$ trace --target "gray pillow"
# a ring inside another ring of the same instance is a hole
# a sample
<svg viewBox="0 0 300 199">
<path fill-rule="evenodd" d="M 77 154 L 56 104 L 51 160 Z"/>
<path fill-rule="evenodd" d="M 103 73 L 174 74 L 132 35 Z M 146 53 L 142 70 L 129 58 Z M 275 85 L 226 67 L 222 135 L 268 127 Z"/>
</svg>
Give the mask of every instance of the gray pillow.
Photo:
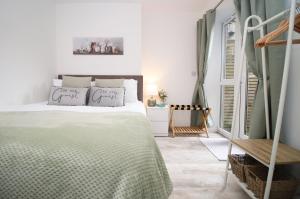
<svg viewBox="0 0 300 199">
<path fill-rule="evenodd" d="M 92 87 L 90 91 L 89 103 L 87 104 L 90 106 L 110 107 L 117 107 L 124 106 L 124 100 L 125 92 L 125 88 L 108 88 Z"/>
<path fill-rule="evenodd" d="M 89 88 L 77 88 L 57 87 L 52 87 L 50 93 L 49 99 L 48 101 L 48 105 L 56 105 L 75 106 L 85 106 L 86 104 L 87 92 L 88 94 Z"/>
<path fill-rule="evenodd" d="M 63 76 L 62 86 L 64 87 L 75 88 L 89 88 L 91 85 L 91 77 L 77 77 L 67 76 Z"/>
<path fill-rule="evenodd" d="M 111 88 L 118 88 L 123 87 L 124 81 L 124 79 L 96 79 L 95 82 L 96 87 Z"/>
</svg>

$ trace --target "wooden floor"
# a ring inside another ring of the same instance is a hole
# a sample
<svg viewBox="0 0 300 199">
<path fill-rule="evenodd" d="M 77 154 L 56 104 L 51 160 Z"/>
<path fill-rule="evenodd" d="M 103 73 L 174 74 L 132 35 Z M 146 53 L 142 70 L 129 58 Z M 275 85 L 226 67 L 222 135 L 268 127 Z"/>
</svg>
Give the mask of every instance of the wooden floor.
<svg viewBox="0 0 300 199">
<path fill-rule="evenodd" d="M 232 177 L 229 177 L 229 185 L 225 191 L 221 191 L 222 187 L 226 161 L 218 161 L 207 149 L 200 141 L 199 137 L 182 137 L 170 138 L 158 137 L 156 139 L 166 163 L 174 188 L 173 192 L 169 199 L 250 199 L 235 182 Z M 209 134 L 210 137 L 220 137 L 216 134 Z"/>
</svg>

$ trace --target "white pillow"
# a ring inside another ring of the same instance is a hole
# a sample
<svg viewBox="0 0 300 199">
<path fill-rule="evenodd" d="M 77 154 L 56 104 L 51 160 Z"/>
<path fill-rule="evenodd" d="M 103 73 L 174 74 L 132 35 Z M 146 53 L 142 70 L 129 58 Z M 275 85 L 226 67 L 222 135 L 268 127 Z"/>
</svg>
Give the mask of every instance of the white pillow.
<svg viewBox="0 0 300 199">
<path fill-rule="evenodd" d="M 52 82 L 52 86 L 57 87 L 62 87 L 62 80 L 60 79 L 53 79 Z"/>
<path fill-rule="evenodd" d="M 131 79 L 125 79 L 123 85 L 125 88 L 125 103 L 136 102 L 138 101 L 137 94 L 137 80 Z"/>
<path fill-rule="evenodd" d="M 57 87 L 62 87 L 62 79 L 53 79 L 52 82 L 52 86 Z M 95 85 L 95 81 L 91 81 L 91 87 L 94 87 Z"/>
</svg>

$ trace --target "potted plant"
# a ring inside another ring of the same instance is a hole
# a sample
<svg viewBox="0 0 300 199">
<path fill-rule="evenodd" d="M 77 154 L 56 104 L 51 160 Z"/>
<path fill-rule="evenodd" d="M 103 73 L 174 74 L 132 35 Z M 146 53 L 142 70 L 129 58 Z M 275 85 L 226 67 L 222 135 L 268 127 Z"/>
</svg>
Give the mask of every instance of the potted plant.
<svg viewBox="0 0 300 199">
<path fill-rule="evenodd" d="M 168 96 L 167 92 L 163 89 L 161 89 L 158 91 L 158 95 L 162 103 L 163 106 L 164 104 L 165 106 L 166 102 Z"/>
</svg>

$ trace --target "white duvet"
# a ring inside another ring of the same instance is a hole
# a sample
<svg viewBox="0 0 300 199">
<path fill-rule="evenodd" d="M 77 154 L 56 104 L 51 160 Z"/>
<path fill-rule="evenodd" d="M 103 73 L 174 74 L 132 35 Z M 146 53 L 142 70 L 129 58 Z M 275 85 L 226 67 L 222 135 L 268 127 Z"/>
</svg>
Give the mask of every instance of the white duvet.
<svg viewBox="0 0 300 199">
<path fill-rule="evenodd" d="M 102 107 L 82 106 L 63 106 L 47 105 L 48 102 L 44 102 L 26 105 L 8 106 L 0 106 L 0 112 L 14 112 L 18 111 L 22 112 L 27 111 L 61 111 L 82 112 L 137 112 L 146 115 L 146 112 L 144 104 L 140 101 L 133 103 L 126 103 L 126 105 L 122 107 Z"/>
</svg>

